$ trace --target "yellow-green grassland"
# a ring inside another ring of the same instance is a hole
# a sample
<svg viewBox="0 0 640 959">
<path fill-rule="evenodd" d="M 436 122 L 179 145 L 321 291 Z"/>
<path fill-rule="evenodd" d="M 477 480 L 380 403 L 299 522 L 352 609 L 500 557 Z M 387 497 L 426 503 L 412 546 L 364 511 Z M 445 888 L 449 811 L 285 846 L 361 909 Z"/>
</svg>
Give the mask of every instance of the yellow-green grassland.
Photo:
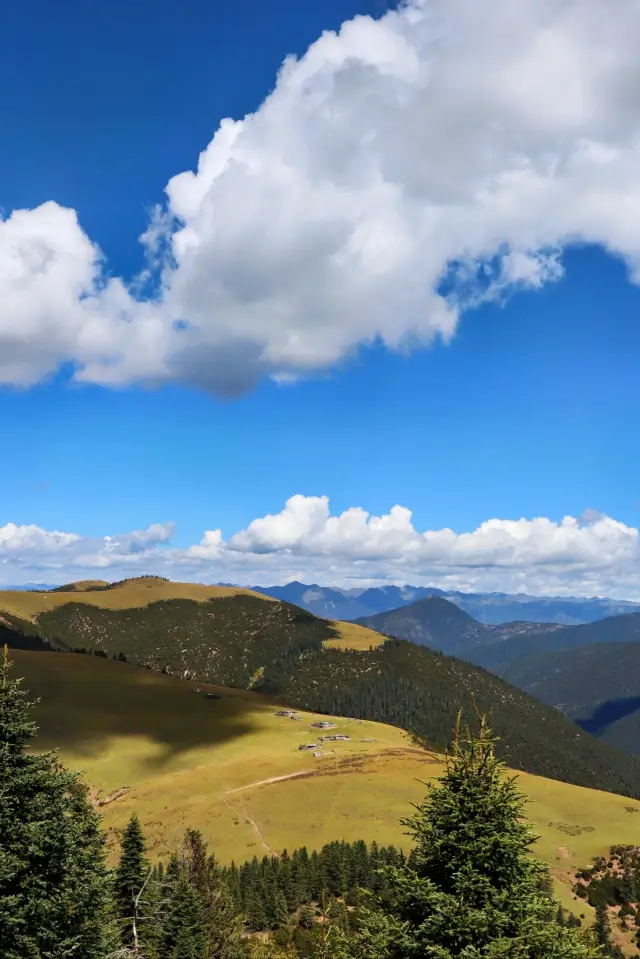
<svg viewBox="0 0 640 959">
<path fill-rule="evenodd" d="M 305 845 L 313 849 L 332 839 L 364 840 L 408 846 L 400 820 L 426 792 L 425 784 L 442 772 L 442 757 L 419 748 L 403 730 L 377 723 L 298 712 L 301 721 L 275 715 L 283 706 L 249 691 L 196 684 L 109 659 L 77 654 L 11 650 L 15 675 L 25 676 L 25 685 L 40 701 L 35 711 L 40 730 L 37 749 L 59 748 L 61 758 L 71 768 L 82 772 L 102 813 L 112 852 L 116 850 L 118 833 L 134 810 L 140 815 L 154 857 L 163 857 L 174 847 L 186 827 L 199 827 L 223 863 Z M 590 907 L 573 899 L 569 885 L 575 871 L 616 843 L 640 844 L 640 801 L 519 772 L 519 785 L 530 800 L 527 813 L 540 837 L 535 850 L 550 866 L 563 904 L 585 913 Z M 345 734 L 349 740 L 320 743 L 318 750 L 300 751 L 298 745 L 317 742 L 322 735 Z M 310 724 L 330 720 L 336 728 L 323 731 Z"/>
</svg>

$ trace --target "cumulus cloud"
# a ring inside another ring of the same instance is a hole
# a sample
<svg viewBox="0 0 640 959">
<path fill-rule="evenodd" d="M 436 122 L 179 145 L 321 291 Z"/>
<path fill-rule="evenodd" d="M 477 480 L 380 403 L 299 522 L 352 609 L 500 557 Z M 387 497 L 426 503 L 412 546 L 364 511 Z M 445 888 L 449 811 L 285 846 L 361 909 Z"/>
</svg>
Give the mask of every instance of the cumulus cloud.
<svg viewBox="0 0 640 959">
<path fill-rule="evenodd" d="M 158 547 L 170 540 L 174 527 L 174 523 L 154 524 L 146 529 L 113 536 L 107 535 L 101 538 L 90 538 L 71 533 L 45 530 L 35 525 L 21 525 L 9 523 L 0 528 L 0 577 L 6 582 L 19 583 L 31 577 L 26 574 L 49 571 L 60 581 L 68 579 L 67 572 L 74 573 L 84 570 L 95 570 L 113 567 L 123 568 L 129 564 L 135 564 L 149 558 L 155 562 L 158 552 Z"/>
<path fill-rule="evenodd" d="M 639 96 L 640 5 L 634 0 L 618 0 L 614 13 L 600 0 L 410 0 L 377 20 L 360 16 L 321 36 L 302 57 L 285 59 L 273 90 L 256 111 L 240 120 L 224 119 L 193 171 L 178 173 L 166 186 L 166 204 L 155 213 L 143 240 L 148 257 L 144 280 L 157 282 L 149 299 L 109 275 L 96 246 L 82 231 L 75 213 L 51 202 L 33 210 L 17 211 L 0 224 L 0 382 L 30 385 L 69 361 L 81 380 L 104 384 L 181 382 L 233 396 L 266 374 L 284 382 L 330 367 L 372 341 L 400 348 L 451 337 L 462 311 L 523 286 L 536 289 L 562 275 L 561 250 L 573 242 L 598 243 L 627 262 L 633 282 L 640 281 L 640 102 Z"/>
<path fill-rule="evenodd" d="M 389 583 L 438 586 L 451 589 L 611 596 L 640 600 L 640 535 L 637 529 L 594 511 L 556 521 L 543 517 L 513 520 L 489 519 L 473 531 L 459 533 L 449 529 L 419 531 L 414 526 L 410 509 L 396 505 L 386 515 L 373 516 L 357 506 L 332 516 L 328 497 L 293 495 L 279 513 L 257 518 L 226 540 L 220 528 L 206 531 L 200 542 L 180 549 L 172 544 L 173 524 L 155 524 L 146 530 L 89 540 L 72 533 L 51 532 L 32 526 L 7 525 L 0 529 L 0 577 L 6 584 L 33 581 L 62 582 L 96 573 L 110 580 L 148 572 L 177 579 L 207 582 L 231 581 L 244 585 L 283 583 L 294 579 L 330 585 L 361 586 Z"/>
</svg>

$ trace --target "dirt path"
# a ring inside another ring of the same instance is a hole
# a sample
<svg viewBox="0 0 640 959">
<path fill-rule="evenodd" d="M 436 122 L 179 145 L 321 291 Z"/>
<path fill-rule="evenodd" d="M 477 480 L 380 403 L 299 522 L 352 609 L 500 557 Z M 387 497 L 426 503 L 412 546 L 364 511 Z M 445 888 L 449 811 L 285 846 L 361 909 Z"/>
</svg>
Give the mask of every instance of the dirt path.
<svg viewBox="0 0 640 959">
<path fill-rule="evenodd" d="M 315 774 L 315 770 L 304 770 L 280 776 L 272 777 L 231 789 L 225 791 L 224 796 L 242 791 L 259 786 L 283 781 L 291 779 L 311 776 Z"/>
<path fill-rule="evenodd" d="M 228 790 L 223 793 L 222 797 L 227 807 L 237 813 L 240 812 L 244 817 L 246 823 L 250 824 L 257 839 L 269 854 L 279 858 L 280 854 L 270 846 L 263 837 L 257 824 L 251 817 L 244 806 L 241 810 L 227 799 L 228 795 L 238 793 L 251 788 L 297 778 L 306 777 L 314 775 L 314 770 L 305 770 L 279 776 L 268 778 Z"/>
<path fill-rule="evenodd" d="M 228 808 L 236 813 L 240 812 L 244 816 L 245 822 L 251 825 L 256 838 L 262 845 L 268 853 L 277 858 L 280 858 L 280 854 L 270 846 L 263 837 L 257 824 L 250 816 L 246 810 L 246 807 L 240 810 L 226 799 L 226 795 L 223 795 L 223 799 Z"/>
</svg>

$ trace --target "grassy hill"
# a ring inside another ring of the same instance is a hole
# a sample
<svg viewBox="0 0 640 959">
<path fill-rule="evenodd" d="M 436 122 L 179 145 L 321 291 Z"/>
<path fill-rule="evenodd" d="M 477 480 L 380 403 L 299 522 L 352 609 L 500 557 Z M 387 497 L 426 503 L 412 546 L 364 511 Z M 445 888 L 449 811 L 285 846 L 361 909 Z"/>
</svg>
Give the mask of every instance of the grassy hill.
<svg viewBox="0 0 640 959">
<path fill-rule="evenodd" d="M 98 657 L 14 650 L 15 674 L 26 676 L 26 687 L 42 699 L 35 712 L 40 726 L 39 748 L 59 747 L 64 762 L 84 774 L 101 809 L 112 850 L 116 848 L 118 833 L 134 809 L 139 814 L 155 855 L 163 858 L 190 825 L 201 829 L 223 863 L 299 846 L 318 847 L 328 840 L 357 838 L 406 846 L 406 838 L 398 821 L 425 792 L 424 782 L 441 773 L 441 756 L 416 748 L 405 732 L 391 726 L 335 717 L 336 731 L 351 736 L 349 741 L 329 743 L 323 758 L 297 749 L 299 743 L 315 741 L 318 731 L 309 725 L 319 718 L 307 712 L 300 723 L 274 715 L 280 706 L 270 698 L 244 690 L 203 686 Z M 640 801 L 520 773 L 520 785 L 530 798 L 528 813 L 540 835 L 537 851 L 550 865 L 566 904 L 574 906 L 569 887 L 575 871 L 615 844 L 635 841 Z M 205 699 L 205 692 L 214 692 L 220 699 Z M 589 911 L 581 902 L 578 911 Z"/>
<path fill-rule="evenodd" d="M 93 580 L 75 582 L 47 591 L 0 591 L 0 610 L 19 619 L 36 623 L 43 614 L 52 612 L 69 603 L 73 603 L 114 610 L 146 606 L 153 602 L 179 599 L 203 602 L 214 599 L 248 595 L 258 598 L 258 594 L 238 587 L 214 586 L 169 581 L 160 577 L 142 576 L 111 584 Z M 260 596 L 261 601 L 270 602 L 270 597 Z"/>
<path fill-rule="evenodd" d="M 299 608 L 240 588 L 169 582 L 160 578 L 142 577 L 111 585 L 86 581 L 44 593 L 0 592 L 0 638 L 14 647 L 69 649 L 101 650 L 109 656 L 121 653 L 134 663 L 184 677 L 189 674 L 201 680 L 243 686 L 253 683 L 268 661 L 286 662 L 310 648 L 319 648 L 325 640 L 359 642 L 364 648 L 381 643 L 382 637 L 366 628 L 319 619 Z"/>
<path fill-rule="evenodd" d="M 40 637 L 21 636 L 20 628 L 34 631 L 63 649 L 82 648 L 126 657 L 130 662 L 183 678 L 265 692 L 300 707 L 397 725 L 441 747 L 447 742 L 460 704 L 472 711 L 474 694 L 481 709 L 492 707 L 501 750 L 513 767 L 577 784 L 635 796 L 640 795 L 640 762 L 598 742 L 558 713 L 481 669 L 408 643 L 387 642 L 361 625 L 330 623 L 295 607 L 240 590 L 173 584 L 160 580 L 135 580 L 109 588 L 95 587 L 89 590 L 19 595 L 22 607 L 11 593 L 12 612 L 1 613 L 6 594 L 0 593 L 0 614 L 10 623 L 4 627 L 13 646 L 34 644 Z"/>
<path fill-rule="evenodd" d="M 500 673 L 508 681 L 560 710 L 584 728 L 606 742 L 636 755 L 640 755 L 640 643 L 612 643 L 595 645 L 526 657 L 501 667 Z"/>
</svg>

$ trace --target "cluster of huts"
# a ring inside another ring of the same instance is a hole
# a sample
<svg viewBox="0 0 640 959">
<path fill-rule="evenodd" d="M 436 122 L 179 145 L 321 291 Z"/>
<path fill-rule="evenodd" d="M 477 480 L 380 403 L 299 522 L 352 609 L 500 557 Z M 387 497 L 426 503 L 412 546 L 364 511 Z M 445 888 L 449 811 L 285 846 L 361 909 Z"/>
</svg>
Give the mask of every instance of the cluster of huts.
<svg viewBox="0 0 640 959">
<path fill-rule="evenodd" d="M 316 758 L 322 757 L 324 753 L 318 743 L 313 743 L 309 744 L 300 744 L 298 747 L 299 750 L 304 751 L 313 750 L 313 756 Z"/>
<path fill-rule="evenodd" d="M 300 744 L 297 748 L 301 751 L 317 750 L 321 748 L 321 744 L 323 745 L 328 742 L 341 741 L 349 741 L 350 737 L 345 734 L 335 734 L 331 735 L 318 737 L 318 742 L 305 744 Z M 322 755 L 322 752 L 313 752 L 314 756 Z"/>
<path fill-rule="evenodd" d="M 287 718 L 291 720 L 298 721 L 303 721 L 304 717 L 297 715 L 293 710 L 285 709 L 283 710 L 276 711 L 275 715 L 281 717 Z"/>
<path fill-rule="evenodd" d="M 301 744 L 297 747 L 301 751 L 313 751 L 314 757 L 319 757 L 323 755 L 322 749 L 322 745 L 328 742 L 339 741 L 349 741 L 351 737 L 345 734 L 336 733 L 335 734 L 319 736 L 317 742 Z M 288 709 L 282 709 L 275 712 L 275 716 L 301 721 L 305 718 L 298 715 L 294 710 Z M 313 728 L 325 730 L 337 728 L 336 724 L 326 720 L 323 720 L 310 723 Z"/>
</svg>

